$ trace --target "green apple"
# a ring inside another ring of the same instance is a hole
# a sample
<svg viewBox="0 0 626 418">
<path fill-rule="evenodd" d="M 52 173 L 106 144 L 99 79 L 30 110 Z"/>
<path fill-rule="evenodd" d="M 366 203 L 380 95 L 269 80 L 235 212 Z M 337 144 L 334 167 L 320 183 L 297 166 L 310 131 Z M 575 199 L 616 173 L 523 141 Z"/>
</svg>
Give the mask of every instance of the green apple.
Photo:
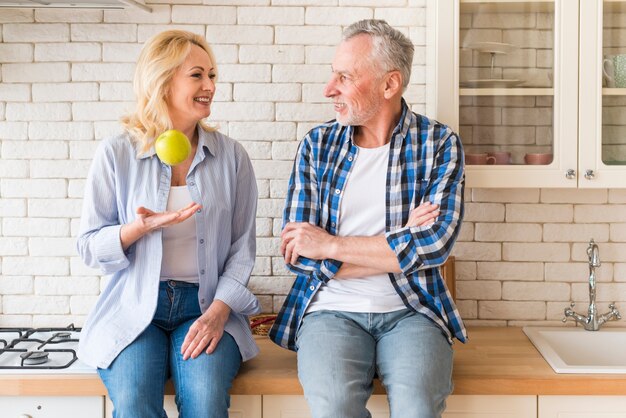
<svg viewBox="0 0 626 418">
<path fill-rule="evenodd" d="M 187 159 L 191 151 L 191 145 L 189 140 L 185 134 L 180 131 L 172 129 L 164 132 L 156 139 L 155 144 L 156 153 L 160 160 L 166 164 L 173 166 L 180 164 Z"/>
</svg>

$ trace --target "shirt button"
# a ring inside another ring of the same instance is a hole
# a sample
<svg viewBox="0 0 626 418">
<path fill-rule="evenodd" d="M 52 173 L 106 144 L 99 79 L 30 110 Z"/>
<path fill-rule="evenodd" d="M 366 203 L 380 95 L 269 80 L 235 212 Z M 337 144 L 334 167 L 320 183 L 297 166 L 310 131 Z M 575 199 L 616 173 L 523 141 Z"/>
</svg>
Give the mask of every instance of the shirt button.
<svg viewBox="0 0 626 418">
<path fill-rule="evenodd" d="M 336 225 L 336 223 L 335 222 L 331 222 L 331 226 L 335 227 Z"/>
<path fill-rule="evenodd" d="M 200 303 L 201 302 L 203 305 L 205 303 L 205 299 L 201 299 Z"/>
<path fill-rule="evenodd" d="M 313 291 L 315 290 L 315 287 L 314 286 L 310 286 L 310 290 Z"/>
<path fill-rule="evenodd" d="M 203 210 L 201 208 L 197 210 L 197 213 L 199 213 Z"/>
<path fill-rule="evenodd" d="M 348 159 L 349 162 L 353 161 L 353 157 L 351 156 L 349 156 Z"/>
<path fill-rule="evenodd" d="M 341 190 L 340 189 L 336 189 L 335 192 L 335 194 L 340 194 L 341 192 Z"/>
<path fill-rule="evenodd" d="M 201 245 L 202 244 L 204 243 L 204 239 L 200 239 L 199 241 Z"/>
<path fill-rule="evenodd" d="M 203 269 L 201 269 L 200 272 L 203 276 L 205 274 L 205 270 Z"/>
<path fill-rule="evenodd" d="M 190 182 L 189 185 L 191 186 L 195 186 L 195 183 L 194 182 Z"/>
</svg>

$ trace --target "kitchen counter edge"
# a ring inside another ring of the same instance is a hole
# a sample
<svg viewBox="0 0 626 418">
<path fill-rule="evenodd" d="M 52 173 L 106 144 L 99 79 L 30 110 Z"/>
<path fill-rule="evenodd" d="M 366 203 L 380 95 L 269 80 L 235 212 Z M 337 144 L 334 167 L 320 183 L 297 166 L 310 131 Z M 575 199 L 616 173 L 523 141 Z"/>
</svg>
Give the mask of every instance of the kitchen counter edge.
<svg viewBox="0 0 626 418">
<path fill-rule="evenodd" d="M 454 343 L 455 354 L 453 375 L 455 395 L 623 395 L 626 391 L 626 374 L 556 374 L 518 327 L 475 327 L 469 329 L 470 341 L 466 344 Z M 233 384 L 231 395 L 302 395 L 302 390 L 297 377 L 295 353 L 280 348 L 264 337 L 255 337 L 262 353 L 243 365 Z M 7 375 L 0 375 L 0 396 L 105 396 L 106 390 L 96 373 L 89 375 Z M 374 394 L 384 394 L 384 389 L 378 380 L 375 380 Z M 167 393 L 173 393 L 172 384 L 168 382 Z"/>
</svg>

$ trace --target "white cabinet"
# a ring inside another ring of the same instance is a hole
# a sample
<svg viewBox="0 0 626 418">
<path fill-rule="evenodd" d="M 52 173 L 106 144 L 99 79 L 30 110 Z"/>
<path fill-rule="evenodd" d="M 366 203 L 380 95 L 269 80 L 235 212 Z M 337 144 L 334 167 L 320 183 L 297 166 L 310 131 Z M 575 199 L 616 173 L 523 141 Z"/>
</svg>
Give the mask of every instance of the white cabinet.
<svg viewBox="0 0 626 418">
<path fill-rule="evenodd" d="M 60 396 L 0 396 L 0 416 L 3 418 L 57 418 L 80 417 L 100 418 L 104 417 L 104 397 L 100 396 L 79 397 L 71 396 L 64 397 Z"/>
<path fill-rule="evenodd" d="M 435 24 L 432 55 L 436 62 L 431 107 L 437 119 L 452 126 L 461 136 L 467 157 L 466 179 L 468 187 L 560 187 L 565 188 L 626 187 L 626 88 L 602 87 L 608 83 L 601 70 L 605 57 L 626 53 L 626 0 L 431 0 L 429 5 Z"/>
<path fill-rule="evenodd" d="M 539 396 L 538 413 L 538 418 L 626 418 L 626 396 Z"/>
<path fill-rule="evenodd" d="M 513 396 L 495 395 L 453 395 L 448 398 L 443 418 L 626 418 L 626 396 L 544 396 L 522 395 Z M 80 397 L 70 396 L 34 396 L 0 396 L 0 417 L 5 418 L 59 418 L 82 417 L 96 418 L 111 417 L 111 405 L 107 398 L 105 416 L 105 398 L 101 396 Z M 233 395 L 231 399 L 230 418 L 311 418 L 309 408 L 303 396 L 295 395 Z M 367 405 L 373 418 L 390 418 L 386 395 L 373 395 Z M 166 396 L 164 406 L 169 418 L 174 418 L 178 416 L 173 396 Z"/>
<path fill-rule="evenodd" d="M 537 418 L 537 396 L 508 396 L 474 395 L 451 395 L 447 401 L 447 408 L 443 415 L 444 418 Z M 274 396 L 263 396 L 263 418 L 311 418 L 308 406 L 303 396 L 294 396 L 279 395 Z M 366 406 L 374 418 L 389 418 L 389 409 L 386 396 L 382 395 L 373 395 Z"/>
<path fill-rule="evenodd" d="M 231 398 L 231 405 L 229 409 L 229 418 L 262 418 L 262 399 L 261 395 L 233 395 Z M 167 414 L 168 418 L 178 418 L 178 412 L 173 395 L 165 395 L 164 408 Z M 106 418 L 111 418 L 113 406 L 108 397 L 106 399 Z"/>
<path fill-rule="evenodd" d="M 537 397 L 530 395 L 526 396 L 482 395 L 451 395 L 447 401 L 447 407 L 442 418 L 537 418 Z"/>
<path fill-rule="evenodd" d="M 231 398 L 231 405 L 229 409 L 229 418 L 262 418 L 262 399 L 261 395 L 233 395 Z"/>
<path fill-rule="evenodd" d="M 294 395 L 265 395 L 263 398 L 263 418 L 310 418 L 311 416 L 309 409 L 304 396 Z M 385 395 L 373 395 L 366 406 L 371 413 L 373 418 L 389 418 L 389 409 Z"/>
</svg>

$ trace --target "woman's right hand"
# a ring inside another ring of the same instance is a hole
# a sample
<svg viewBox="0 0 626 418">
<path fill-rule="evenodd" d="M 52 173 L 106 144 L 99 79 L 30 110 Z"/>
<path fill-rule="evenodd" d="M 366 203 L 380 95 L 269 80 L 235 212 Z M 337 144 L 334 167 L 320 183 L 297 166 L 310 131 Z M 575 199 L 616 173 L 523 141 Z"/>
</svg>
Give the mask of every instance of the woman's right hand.
<svg viewBox="0 0 626 418">
<path fill-rule="evenodd" d="M 193 202 L 186 206 L 176 211 L 155 212 L 142 206 L 136 209 L 137 217 L 135 221 L 139 223 L 142 229 L 148 232 L 160 228 L 166 227 L 180 223 L 191 217 L 194 214 L 201 208 L 201 205 Z"/>
<path fill-rule="evenodd" d="M 138 216 L 132 223 L 123 225 L 120 232 L 120 236 L 123 249 L 125 250 L 136 241 L 144 235 L 156 229 L 163 228 L 183 222 L 195 214 L 203 206 L 193 202 L 186 206 L 176 211 L 155 212 L 142 206 L 137 208 L 136 212 Z"/>
</svg>

